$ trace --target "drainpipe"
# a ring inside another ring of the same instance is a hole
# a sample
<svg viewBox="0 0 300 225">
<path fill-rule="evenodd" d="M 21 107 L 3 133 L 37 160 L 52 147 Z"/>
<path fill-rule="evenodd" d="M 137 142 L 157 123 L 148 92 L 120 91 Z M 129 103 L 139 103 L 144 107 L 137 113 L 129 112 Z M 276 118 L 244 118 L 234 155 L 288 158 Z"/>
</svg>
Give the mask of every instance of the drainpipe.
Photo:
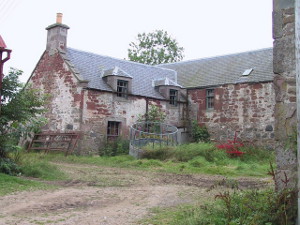
<svg viewBox="0 0 300 225">
<path fill-rule="evenodd" d="M 146 109 L 145 120 L 148 121 L 148 117 L 149 105 L 149 100 L 147 96 L 146 98 Z"/>
<path fill-rule="evenodd" d="M 10 59 L 10 55 L 12 50 L 6 49 L 6 45 L 4 41 L 1 36 L 0 34 L 0 116 L 1 114 L 2 95 L 1 93 L 2 89 L 2 83 L 4 75 L 3 73 L 3 69 L 4 63 Z M 1 58 L 3 57 L 3 53 L 6 53 L 6 57 L 5 58 Z"/>
</svg>

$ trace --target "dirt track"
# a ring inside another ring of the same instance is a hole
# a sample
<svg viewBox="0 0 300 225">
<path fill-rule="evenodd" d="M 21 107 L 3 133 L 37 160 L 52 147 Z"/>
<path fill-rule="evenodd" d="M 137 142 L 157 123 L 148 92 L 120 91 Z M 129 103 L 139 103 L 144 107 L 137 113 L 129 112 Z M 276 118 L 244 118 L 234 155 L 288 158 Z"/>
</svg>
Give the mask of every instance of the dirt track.
<svg viewBox="0 0 300 225">
<path fill-rule="evenodd" d="M 235 182 L 224 182 L 224 178 L 220 176 L 194 175 L 182 175 L 155 173 L 123 169 L 110 168 L 86 165 L 58 164 L 59 167 L 67 173 L 72 179 L 67 181 L 53 182 L 47 183 L 57 185 L 59 188 L 48 190 L 26 192 L 22 192 L 0 197 L 0 224 L 34 224 L 77 225 L 81 224 L 102 225 L 115 225 L 140 224 L 138 221 L 147 216 L 151 215 L 151 208 L 156 207 L 169 207 L 184 203 L 199 201 L 213 197 L 220 189 L 207 192 L 207 189 L 218 184 L 223 185 L 222 189 L 235 184 Z M 269 181 L 256 179 L 242 178 L 239 181 L 239 188 L 255 188 L 265 186 Z"/>
</svg>

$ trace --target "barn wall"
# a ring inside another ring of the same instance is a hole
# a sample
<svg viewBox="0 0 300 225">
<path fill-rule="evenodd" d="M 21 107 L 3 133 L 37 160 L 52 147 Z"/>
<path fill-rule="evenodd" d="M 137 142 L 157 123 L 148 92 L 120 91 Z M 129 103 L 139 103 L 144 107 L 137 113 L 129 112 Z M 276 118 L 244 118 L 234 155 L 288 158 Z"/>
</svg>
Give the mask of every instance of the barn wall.
<svg viewBox="0 0 300 225">
<path fill-rule="evenodd" d="M 193 89 L 188 91 L 189 99 L 190 120 L 197 120 L 200 125 L 206 125 L 213 139 L 219 142 L 225 142 L 229 139 L 233 139 L 236 130 L 238 133 L 240 138 L 245 142 L 261 145 L 267 145 L 271 146 L 274 142 L 274 90 L 272 82 L 267 83 L 243 84 L 230 84 L 217 87 L 214 90 L 214 110 L 206 110 L 206 89 Z"/>
</svg>

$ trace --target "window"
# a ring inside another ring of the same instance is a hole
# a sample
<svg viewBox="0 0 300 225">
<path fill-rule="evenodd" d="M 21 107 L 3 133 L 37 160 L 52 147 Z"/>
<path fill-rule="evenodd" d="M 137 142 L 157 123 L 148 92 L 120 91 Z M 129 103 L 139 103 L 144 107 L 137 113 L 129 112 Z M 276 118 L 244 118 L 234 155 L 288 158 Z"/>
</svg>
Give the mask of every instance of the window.
<svg viewBox="0 0 300 225">
<path fill-rule="evenodd" d="M 127 98 L 128 94 L 128 81 L 121 80 L 117 80 L 117 95 L 118 97 L 122 97 Z"/>
<path fill-rule="evenodd" d="M 118 138 L 120 134 L 120 122 L 112 121 L 108 121 L 107 132 L 107 139 L 110 140 L 114 140 Z"/>
<path fill-rule="evenodd" d="M 170 89 L 170 104 L 176 106 L 177 106 L 178 98 L 178 91 L 173 89 Z"/>
<path fill-rule="evenodd" d="M 206 109 L 214 109 L 214 89 L 207 89 L 206 92 Z"/>
</svg>

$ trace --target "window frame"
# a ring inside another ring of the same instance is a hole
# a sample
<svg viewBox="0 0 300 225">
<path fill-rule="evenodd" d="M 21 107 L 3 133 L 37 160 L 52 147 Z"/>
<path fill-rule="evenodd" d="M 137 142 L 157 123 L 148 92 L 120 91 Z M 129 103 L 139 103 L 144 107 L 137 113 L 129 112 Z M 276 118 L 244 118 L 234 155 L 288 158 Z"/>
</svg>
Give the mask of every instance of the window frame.
<svg viewBox="0 0 300 225">
<path fill-rule="evenodd" d="M 113 140 L 119 137 L 120 136 L 121 126 L 121 122 L 117 121 L 108 121 L 107 124 L 107 139 L 110 140 L 108 139 L 113 139 Z"/>
<path fill-rule="evenodd" d="M 214 101 L 215 93 L 214 95 L 215 89 L 211 88 L 208 89 L 206 89 L 206 109 L 209 110 L 214 110 Z"/>
<path fill-rule="evenodd" d="M 118 97 L 122 97 L 127 99 L 128 98 L 129 82 L 130 81 L 125 80 L 117 79 L 117 95 Z"/>
<path fill-rule="evenodd" d="M 177 106 L 178 104 L 178 90 L 174 89 L 170 89 L 169 92 L 169 101 L 170 105 Z"/>
</svg>

